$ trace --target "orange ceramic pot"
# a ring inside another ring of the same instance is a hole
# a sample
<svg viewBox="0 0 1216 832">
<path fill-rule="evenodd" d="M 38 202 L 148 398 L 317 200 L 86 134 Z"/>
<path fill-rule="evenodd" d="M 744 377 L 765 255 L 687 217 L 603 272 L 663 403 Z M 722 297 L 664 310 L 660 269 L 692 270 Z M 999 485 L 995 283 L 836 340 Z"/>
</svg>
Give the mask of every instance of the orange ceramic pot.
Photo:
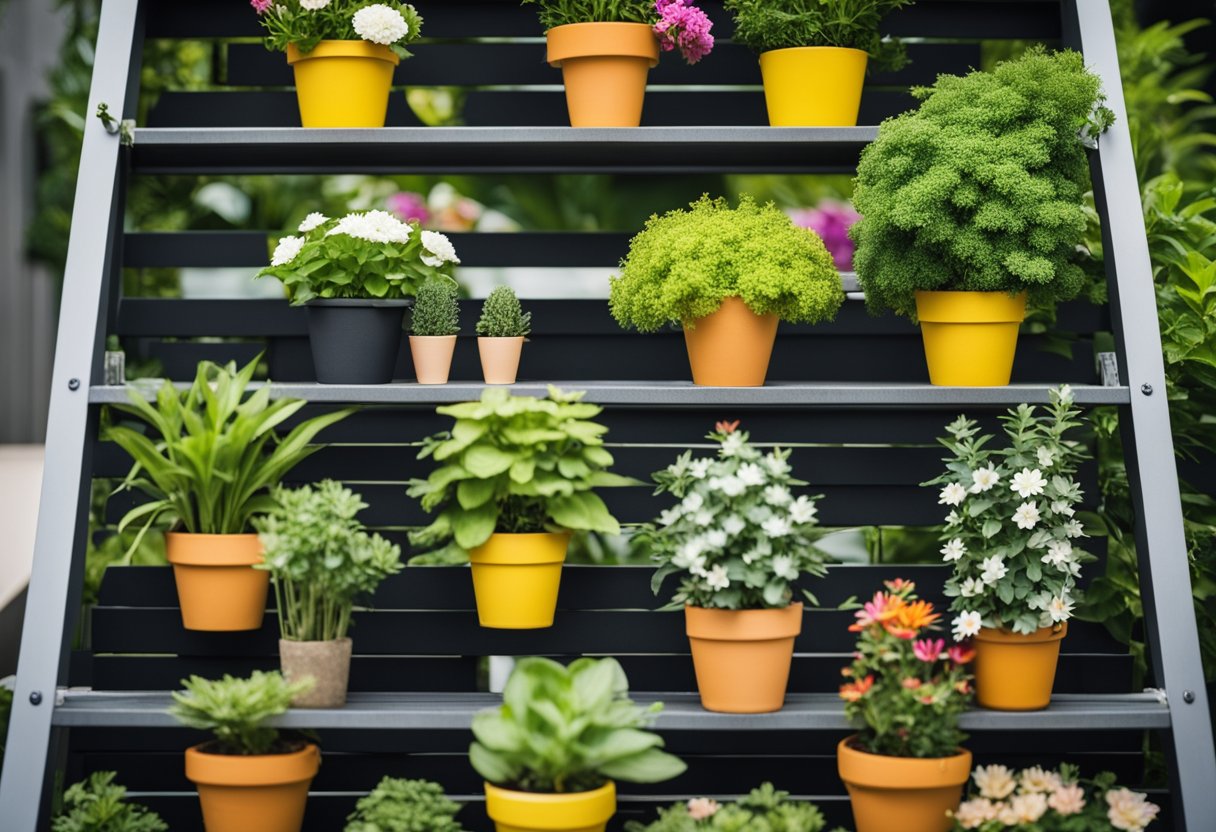
<svg viewBox="0 0 1216 832">
<path fill-rule="evenodd" d="M 185 759 L 186 776 L 197 786 L 206 832 L 299 832 L 302 826 L 310 783 L 318 770 L 320 758 L 317 745 L 309 744 L 297 752 L 272 755 L 238 756 L 205 753 L 200 745 L 187 749 Z"/>
<path fill-rule="evenodd" d="M 184 627 L 189 630 L 208 631 L 240 631 L 255 630 L 261 628 L 269 584 L 269 572 L 252 568 L 263 561 L 263 550 L 257 534 L 208 535 L 170 532 L 165 535 L 167 560 L 173 567 Z"/>
<path fill-rule="evenodd" d="M 547 32 L 547 59 L 551 66 L 562 68 L 571 125 L 575 127 L 638 127 L 641 122 L 648 70 L 658 64 L 659 43 L 651 27 L 645 24 L 614 22 L 593 22 L 572 24 L 555 27 Z"/>
<path fill-rule="evenodd" d="M 856 737 L 849 737 L 840 742 L 837 749 L 838 771 L 848 790 L 857 832 L 947 832 L 954 826 L 951 814 L 959 807 L 963 786 L 971 775 L 972 755 L 962 748 L 956 756 L 941 758 L 904 758 L 872 754 L 856 749 L 851 744 Z"/>
<path fill-rule="evenodd" d="M 719 309 L 712 314 L 683 326 L 694 384 L 704 386 L 739 387 L 758 387 L 764 385 L 779 322 L 775 314 L 757 315 L 739 297 L 730 297 L 723 300 Z"/>
<path fill-rule="evenodd" d="M 795 638 L 801 632 L 803 604 L 795 603 L 781 609 L 745 610 L 726 610 L 686 607 L 686 624 L 702 706 L 707 710 L 728 713 L 764 713 L 778 711 L 783 707 L 792 659 Z"/>
<path fill-rule="evenodd" d="M 477 339 L 484 380 L 486 384 L 495 384 L 508 385 L 516 382 L 525 337 L 492 337 L 482 336 Z"/>
<path fill-rule="evenodd" d="M 423 336 L 409 335 L 409 342 L 417 383 L 425 385 L 442 385 L 448 382 L 455 348 L 457 344 L 457 336 Z"/>
<path fill-rule="evenodd" d="M 974 667 L 976 690 L 976 703 L 981 707 L 998 710 L 1017 711 L 1040 710 L 1049 706 L 1062 639 L 1067 634 L 1067 622 L 1055 627 L 1044 627 L 1032 634 L 1019 634 L 997 629 L 983 628 L 974 638 L 976 653 Z"/>
</svg>

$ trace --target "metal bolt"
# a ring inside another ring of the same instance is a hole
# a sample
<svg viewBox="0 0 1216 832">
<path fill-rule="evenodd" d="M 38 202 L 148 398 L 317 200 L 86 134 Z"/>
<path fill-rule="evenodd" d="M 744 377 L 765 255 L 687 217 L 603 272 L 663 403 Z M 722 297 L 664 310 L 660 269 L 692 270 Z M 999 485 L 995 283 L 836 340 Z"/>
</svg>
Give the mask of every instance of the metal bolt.
<svg viewBox="0 0 1216 832">
<path fill-rule="evenodd" d="M 42 695 L 40 691 L 32 691 L 29 696 L 29 700 L 32 705 L 36 706 L 41 704 L 42 700 Z"/>
<path fill-rule="evenodd" d="M 1183 701 L 1187 704 L 1193 704 L 1196 699 L 1196 693 L 1192 690 L 1184 690 L 1183 695 Z"/>
<path fill-rule="evenodd" d="M 1151 384 L 1146 383 L 1141 386 L 1141 390 L 1144 395 L 1149 396 L 1153 395 L 1153 388 Z"/>
<path fill-rule="evenodd" d="M 77 378 L 71 378 L 68 383 L 69 390 L 74 391 L 78 390 L 80 387 L 80 380 Z"/>
</svg>

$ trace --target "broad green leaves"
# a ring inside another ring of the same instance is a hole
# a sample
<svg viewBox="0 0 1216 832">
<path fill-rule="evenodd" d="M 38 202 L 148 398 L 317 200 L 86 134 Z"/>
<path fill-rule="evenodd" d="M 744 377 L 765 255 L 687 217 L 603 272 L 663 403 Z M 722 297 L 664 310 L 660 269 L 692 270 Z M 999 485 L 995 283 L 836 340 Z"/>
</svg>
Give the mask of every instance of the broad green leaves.
<svg viewBox="0 0 1216 832">
<path fill-rule="evenodd" d="M 186 690 L 174 692 L 170 713 L 180 722 L 190 728 L 212 731 L 219 746 L 218 753 L 238 755 L 254 755 L 272 753 L 278 738 L 278 731 L 263 724 L 268 718 L 286 713 L 294 697 L 311 689 L 314 683 L 312 677 L 289 684 L 279 672 L 254 671 L 250 677 L 243 679 L 225 675 L 221 680 L 207 680 L 195 675 L 181 682 Z"/>
</svg>

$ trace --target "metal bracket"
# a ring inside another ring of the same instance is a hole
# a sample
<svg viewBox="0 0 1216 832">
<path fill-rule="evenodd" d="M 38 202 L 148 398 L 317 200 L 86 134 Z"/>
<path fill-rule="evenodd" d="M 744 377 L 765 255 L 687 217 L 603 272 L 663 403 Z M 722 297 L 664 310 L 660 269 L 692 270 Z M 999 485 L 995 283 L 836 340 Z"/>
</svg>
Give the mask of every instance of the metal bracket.
<svg viewBox="0 0 1216 832">
<path fill-rule="evenodd" d="M 1119 378 L 1119 371 L 1117 354 L 1113 352 L 1102 352 L 1097 355 L 1098 366 L 1101 382 L 1104 387 L 1118 387 L 1122 385 Z"/>
</svg>

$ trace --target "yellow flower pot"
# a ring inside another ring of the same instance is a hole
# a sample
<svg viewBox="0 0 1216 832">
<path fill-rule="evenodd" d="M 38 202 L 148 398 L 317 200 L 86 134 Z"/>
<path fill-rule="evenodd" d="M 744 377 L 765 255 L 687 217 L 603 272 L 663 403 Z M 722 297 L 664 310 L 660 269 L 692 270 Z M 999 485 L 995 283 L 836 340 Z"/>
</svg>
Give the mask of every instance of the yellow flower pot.
<svg viewBox="0 0 1216 832">
<path fill-rule="evenodd" d="M 997 710 L 1014 711 L 1041 710 L 1049 706 L 1062 640 L 1067 633 L 1067 622 L 1056 627 L 1041 628 L 1032 634 L 1021 634 L 985 627 L 975 636 L 974 645 L 976 652 L 975 665 L 976 703 L 981 707 Z"/>
<path fill-rule="evenodd" d="M 549 794 L 511 791 L 485 783 L 487 815 L 495 822 L 497 832 L 604 832 L 607 822 L 615 814 L 616 804 L 615 786 L 611 781 L 600 788 L 589 792 Z"/>
<path fill-rule="evenodd" d="M 378 128 L 384 126 L 394 71 L 399 62 L 398 56 L 388 47 L 361 40 L 322 40 L 311 52 L 303 53 L 292 44 L 287 47 L 287 62 L 293 67 L 302 124 L 305 128 Z"/>
<path fill-rule="evenodd" d="M 562 568 L 570 538 L 569 533 L 504 534 L 497 533 L 481 546 L 470 551 L 471 569 L 479 619 L 481 627 L 501 629 L 537 629 L 550 627 L 553 623 Z"/>
<path fill-rule="evenodd" d="M 797 47 L 763 52 L 759 57 L 770 126 L 857 126 L 858 117 L 868 58 L 868 54 L 863 50 L 835 47 Z"/>
<path fill-rule="evenodd" d="M 972 387 L 1009 385 L 1020 326 L 1026 311 L 1026 293 L 1012 295 L 1002 292 L 918 292 L 915 296 L 931 383 L 935 385 Z"/>
</svg>

